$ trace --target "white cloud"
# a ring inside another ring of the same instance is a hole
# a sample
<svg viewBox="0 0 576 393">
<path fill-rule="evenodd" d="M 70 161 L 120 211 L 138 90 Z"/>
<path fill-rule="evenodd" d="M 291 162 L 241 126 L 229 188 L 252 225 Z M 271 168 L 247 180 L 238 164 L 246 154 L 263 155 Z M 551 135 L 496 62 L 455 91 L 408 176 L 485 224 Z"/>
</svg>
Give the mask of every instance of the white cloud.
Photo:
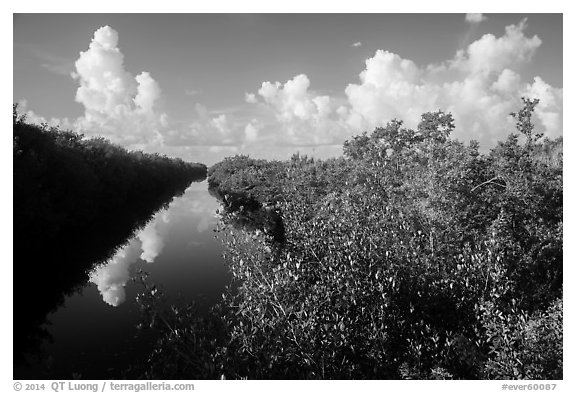
<svg viewBox="0 0 576 393">
<path fill-rule="evenodd" d="M 535 110 L 535 116 L 538 118 L 549 135 L 557 136 L 562 134 L 563 126 L 562 110 L 563 96 L 563 89 L 554 88 L 548 84 L 539 77 L 535 77 L 532 84 L 525 86 L 522 94 L 530 98 L 538 98 L 539 102 Z"/>
<path fill-rule="evenodd" d="M 270 82 L 264 82 L 258 93 L 263 98 L 265 102 L 273 106 L 277 110 L 278 120 L 288 122 L 296 118 L 303 119 L 307 119 L 311 117 L 315 107 L 307 92 L 310 82 L 306 75 L 301 74 L 288 81 L 283 85 L 279 82 L 272 83 Z"/>
<path fill-rule="evenodd" d="M 161 115 L 156 112 L 156 107 L 161 94 L 160 87 L 148 72 L 143 72 L 135 77 L 129 72 L 124 69 L 124 57 L 118 46 L 118 33 L 109 26 L 103 26 L 96 31 L 87 51 L 81 52 L 79 57 L 75 64 L 76 70 L 72 75 L 80 84 L 76 94 L 76 101 L 82 104 L 85 109 L 84 115 L 76 121 L 76 127 L 89 136 L 96 135 L 103 135 L 112 141 L 128 147 L 161 143 L 160 130 L 162 126 Z"/>
<path fill-rule="evenodd" d="M 351 45 L 354 47 L 360 47 L 362 46 L 362 42 L 359 41 L 354 43 Z"/>
<path fill-rule="evenodd" d="M 255 94 L 251 93 L 245 93 L 245 100 L 247 103 L 251 103 L 253 104 L 257 102 L 257 98 L 256 98 Z"/>
<path fill-rule="evenodd" d="M 156 81 L 152 78 L 148 72 L 143 72 L 139 75 L 135 77 L 137 83 L 138 81 L 137 93 L 134 101 L 139 110 L 143 112 L 150 112 L 153 110 L 155 102 L 159 99 L 161 93 L 160 88 Z"/>
<path fill-rule="evenodd" d="M 254 122 L 251 122 L 246 125 L 245 130 L 245 140 L 247 143 L 251 143 L 257 141 L 259 132 L 259 128 L 256 126 Z"/>
<path fill-rule="evenodd" d="M 465 17 L 466 22 L 473 23 L 479 23 L 487 19 L 482 13 L 467 13 Z"/>
<path fill-rule="evenodd" d="M 489 146 L 513 130 L 513 123 L 507 114 L 520 109 L 520 95 L 540 98 L 535 117 L 541 130 L 551 137 L 562 134 L 562 90 L 551 86 L 539 77 L 531 81 L 522 80 L 522 67 L 529 62 L 542 43 L 538 36 L 525 36 L 526 19 L 515 25 L 507 26 L 502 37 L 486 34 L 444 62 L 433 64 L 419 64 L 386 50 L 379 50 L 366 61 L 357 81 L 346 86 L 340 94 L 330 95 L 314 91 L 309 76 L 301 73 L 284 82 L 263 82 L 257 92 L 243 94 L 245 103 L 240 112 L 221 110 L 216 112 L 198 104 L 193 108 L 193 120 L 175 121 L 159 109 L 162 96 L 161 87 L 147 71 L 134 76 L 125 69 L 123 55 L 118 46 L 118 33 L 108 26 L 97 29 L 89 47 L 76 61 L 74 77 L 80 84 L 75 99 L 85 107 L 84 115 L 75 121 L 50 119 L 49 123 L 70 125 L 89 136 L 100 135 L 129 148 L 142 148 L 192 160 L 214 162 L 216 158 L 246 150 L 267 154 L 285 147 L 323 145 L 331 152 L 346 139 L 363 131 L 368 131 L 395 118 L 404 120 L 408 126 L 415 127 L 422 113 L 440 109 L 454 113 L 457 128 L 454 136 L 461 139 L 477 139 L 485 146 Z M 480 14 L 466 17 L 468 22 L 477 23 L 486 18 Z M 29 117 L 39 122 L 47 120 L 28 110 Z M 195 95 L 199 91 L 187 89 L 186 94 Z M 361 41 L 351 45 L 358 47 Z"/>
<path fill-rule="evenodd" d="M 477 74 L 485 77 L 489 77 L 501 72 L 506 68 L 514 67 L 529 61 L 542 42 L 539 37 L 535 35 L 530 39 L 523 34 L 526 27 L 526 18 L 517 25 L 510 25 L 506 27 L 506 32 L 504 36 L 497 38 L 491 34 L 486 34 L 476 41 L 470 44 L 466 51 L 459 51 L 450 64 L 450 68 L 458 70 L 466 74 Z"/>
<path fill-rule="evenodd" d="M 158 109 L 162 94 L 161 87 L 149 72 L 142 72 L 135 76 L 124 68 L 124 56 L 119 47 L 119 37 L 117 32 L 108 25 L 96 30 L 87 50 L 80 53 L 74 65 L 76 70 L 71 75 L 78 84 L 75 100 L 84 106 L 84 114 L 76 119 L 47 119 L 28 109 L 24 101 L 19 112 L 27 114 L 29 121 L 39 124 L 43 122 L 84 133 L 87 137 L 102 136 L 129 149 L 140 149 L 150 152 L 158 152 L 190 160 L 212 162 L 212 155 L 206 156 L 210 151 L 210 146 L 219 153 L 231 148 L 236 149 L 247 141 L 255 144 L 257 131 L 263 127 L 255 122 L 247 128 L 247 118 L 239 119 L 223 110 L 215 114 L 199 103 L 195 104 L 192 120 L 176 121 Z M 186 95 L 199 95 L 201 90 L 185 90 Z M 255 94 L 246 94 L 246 100 L 257 102 Z M 202 146 L 198 150 L 194 146 Z"/>
<path fill-rule="evenodd" d="M 525 35 L 526 19 L 515 25 L 507 26 L 502 37 L 486 34 L 450 59 L 438 64 L 419 65 L 392 52 L 379 50 L 365 62 L 365 68 L 359 75 L 359 83 L 350 83 L 345 89 L 345 102 L 326 95 L 319 95 L 310 89 L 311 83 L 307 75 L 301 74 L 285 82 L 264 82 L 258 92 L 258 96 L 251 96 L 249 101 L 259 103 L 271 112 L 276 124 L 269 124 L 259 130 L 262 142 L 274 137 L 278 144 L 322 144 L 341 143 L 352 135 L 371 130 L 395 118 L 403 120 L 410 127 L 416 127 L 422 113 L 441 110 L 453 113 L 456 123 L 454 137 L 464 140 L 475 139 L 488 148 L 514 130 L 514 123 L 508 114 L 521 108 L 521 95 L 542 98 L 536 112 L 537 125 L 548 135 L 552 137 L 562 134 L 562 90 L 551 86 L 538 77 L 531 84 L 523 81 L 519 72 L 531 59 L 541 42 L 537 36 L 529 37 Z"/>
<path fill-rule="evenodd" d="M 483 146 L 490 146 L 514 129 L 508 114 L 521 108 L 520 95 L 540 96 L 542 100 L 535 114 L 546 135 L 557 136 L 562 133 L 562 89 L 554 88 L 538 78 L 531 84 L 522 81 L 518 70 L 529 61 L 542 41 L 536 36 L 529 38 L 524 35 L 525 20 L 517 25 L 508 26 L 504 36 L 498 38 L 489 34 L 472 43 L 464 50 L 457 52 L 454 58 L 443 63 L 420 66 L 391 52 L 379 50 L 367 61 L 365 70 L 360 73 L 360 82 L 348 85 L 345 91 L 350 108 L 338 110 L 349 126 L 358 130 L 369 130 L 376 126 L 384 124 L 393 118 L 403 119 L 408 126 L 415 127 L 422 113 L 439 109 L 450 112 L 454 115 L 457 127 L 454 136 L 460 139 L 478 139 Z"/>
<path fill-rule="evenodd" d="M 508 94 L 512 95 L 516 94 L 520 91 L 521 77 L 518 73 L 505 68 L 490 88 L 502 94 Z"/>
<path fill-rule="evenodd" d="M 43 116 L 39 115 L 33 111 L 28 107 L 28 100 L 24 99 L 17 100 L 18 108 L 18 113 L 21 115 L 26 115 L 26 120 L 28 123 L 40 125 L 45 124 L 52 127 L 59 127 L 62 129 L 74 129 L 74 124 L 67 118 L 53 118 L 48 119 Z"/>
<path fill-rule="evenodd" d="M 124 56 L 118 46 L 119 40 L 118 33 L 109 26 L 103 26 L 96 31 L 88 49 L 81 53 L 75 64 L 76 70 L 72 75 L 80 84 L 76 94 L 76 101 L 82 104 L 85 109 L 84 115 L 74 122 L 73 128 L 89 136 L 103 136 L 114 142 L 130 149 L 141 149 L 145 151 L 165 152 L 169 150 L 179 156 L 184 156 L 188 153 L 183 149 L 177 152 L 167 146 L 222 145 L 240 144 L 244 138 L 244 125 L 222 113 L 214 117 L 205 106 L 197 103 L 194 108 L 195 117 L 192 121 L 176 123 L 158 109 L 162 94 L 160 86 L 150 73 L 145 71 L 134 76 L 124 68 Z M 200 95 L 200 90 L 185 90 L 186 95 Z"/>
<path fill-rule="evenodd" d="M 223 140 L 221 141 L 224 143 L 230 143 L 230 140 L 232 131 L 228 123 L 227 115 L 222 114 L 212 119 L 211 123 L 216 129 L 219 133 Z"/>
<path fill-rule="evenodd" d="M 236 145 L 241 144 L 244 138 L 244 132 L 245 122 L 235 119 L 234 116 L 224 113 L 216 115 L 203 105 L 198 103 L 194 107 L 194 119 L 191 121 L 183 122 L 176 124 L 168 124 L 162 132 L 163 140 L 165 145 L 170 147 L 187 146 Z"/>
<path fill-rule="evenodd" d="M 412 118 L 419 115 L 420 108 L 415 108 L 413 103 L 416 99 L 420 102 L 433 100 L 435 92 L 420 83 L 423 72 L 412 61 L 404 59 L 393 53 L 386 51 L 378 50 L 374 56 L 366 61 L 366 69 L 360 73 L 360 84 L 349 84 L 345 90 L 351 109 L 347 119 L 347 125 L 357 128 L 372 128 L 387 122 L 393 118 Z"/>
<path fill-rule="evenodd" d="M 271 113 L 278 124 L 271 124 L 260 129 L 262 137 L 261 142 L 274 138 L 277 144 L 321 144 L 330 143 L 337 139 L 341 139 L 344 128 L 339 122 L 334 110 L 332 98 L 326 95 L 319 95 L 310 90 L 310 81 L 306 74 L 300 74 L 285 82 L 263 82 L 261 87 L 258 91 L 259 100 L 255 95 L 251 101 L 261 103 Z"/>
</svg>

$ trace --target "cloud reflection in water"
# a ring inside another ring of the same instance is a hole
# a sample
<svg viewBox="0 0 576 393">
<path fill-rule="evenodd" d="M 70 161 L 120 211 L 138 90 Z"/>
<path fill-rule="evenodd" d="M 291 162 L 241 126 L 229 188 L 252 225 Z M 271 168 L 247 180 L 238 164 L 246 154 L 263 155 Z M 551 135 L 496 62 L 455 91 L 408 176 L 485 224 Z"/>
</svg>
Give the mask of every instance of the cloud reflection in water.
<svg viewBox="0 0 576 393">
<path fill-rule="evenodd" d="M 183 196 L 174 200 L 166 210 L 159 211 L 148 225 L 137 233 L 135 237 L 124 247 L 117 252 L 111 260 L 99 266 L 91 272 L 89 281 L 96 285 L 104 301 L 108 304 L 115 307 L 123 303 L 126 299 L 125 285 L 130 279 L 130 266 L 141 260 L 152 264 L 164 250 L 166 241 L 165 240 L 171 226 L 176 221 L 185 219 L 192 220 L 197 224 L 195 228 L 198 234 L 204 232 L 213 226 L 217 219 L 214 212 L 219 203 L 208 193 L 206 183 L 200 183 L 192 183 Z M 189 237 L 195 237 L 192 232 Z"/>
</svg>

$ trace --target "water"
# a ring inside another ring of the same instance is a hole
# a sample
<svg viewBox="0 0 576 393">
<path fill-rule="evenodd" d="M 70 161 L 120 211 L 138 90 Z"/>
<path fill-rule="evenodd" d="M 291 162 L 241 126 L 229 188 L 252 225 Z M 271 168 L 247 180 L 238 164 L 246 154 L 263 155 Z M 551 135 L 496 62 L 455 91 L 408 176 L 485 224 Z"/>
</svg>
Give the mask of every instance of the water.
<svg viewBox="0 0 576 393">
<path fill-rule="evenodd" d="M 175 198 L 167 208 L 157 212 L 147 226 L 139 232 L 110 259 L 90 272 L 90 280 L 78 292 L 66 297 L 62 306 L 48 316 L 47 330 L 53 342 L 43 344 L 43 352 L 49 356 L 40 363 L 30 367 L 15 370 L 15 377 L 30 378 L 68 378 L 97 379 L 121 375 L 138 359 L 142 359 L 149 352 L 154 341 L 152 331 L 139 331 L 136 327 L 142 318 L 134 297 L 143 287 L 132 279 L 140 269 L 149 273 L 148 280 L 159 287 L 169 300 L 179 304 L 194 300 L 207 307 L 219 300 L 230 278 L 222 259 L 222 244 L 214 236 L 213 230 L 218 220 L 216 213 L 219 203 L 208 191 L 206 182 L 193 183 L 182 196 Z"/>
</svg>

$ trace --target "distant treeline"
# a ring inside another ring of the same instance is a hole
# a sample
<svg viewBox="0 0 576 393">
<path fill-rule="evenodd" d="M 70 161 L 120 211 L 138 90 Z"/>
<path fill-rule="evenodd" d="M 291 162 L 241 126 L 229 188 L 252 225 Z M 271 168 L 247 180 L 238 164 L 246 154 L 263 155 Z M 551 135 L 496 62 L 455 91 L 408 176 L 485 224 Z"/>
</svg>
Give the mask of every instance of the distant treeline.
<svg viewBox="0 0 576 393">
<path fill-rule="evenodd" d="M 41 335 L 38 329 L 48 311 L 54 309 L 63 298 L 63 293 L 69 292 L 87 279 L 87 270 L 109 256 L 139 228 L 146 224 L 153 213 L 186 189 L 191 182 L 206 179 L 206 166 L 159 155 L 127 150 L 102 138 L 85 138 L 77 133 L 43 125 L 29 124 L 24 116 L 18 114 L 16 104 L 13 109 L 13 139 L 14 253 L 15 359 L 21 360 L 26 347 L 37 345 Z"/>
<path fill-rule="evenodd" d="M 563 238 L 562 139 L 548 140 L 535 132 L 531 117 L 538 101 L 524 100 L 525 106 L 514 115 L 517 130 L 488 153 L 480 153 L 478 143 L 465 144 L 449 137 L 455 126 L 450 113 L 424 113 L 416 129 L 409 129 L 398 120 L 344 142 L 342 158 L 321 160 L 295 155 L 288 161 L 264 161 L 242 156 L 230 157 L 208 169 L 208 181 L 213 192 L 225 202 L 224 218 L 241 216 L 260 207 L 278 212 L 286 234 L 280 246 L 272 247 L 276 240 L 223 227 L 219 235 L 227 246 L 226 257 L 238 289 L 227 294 L 210 321 L 200 321 L 181 311 L 164 318 L 173 324 L 150 359 L 147 378 L 226 378 L 415 379 L 561 379 L 563 374 L 562 349 Z M 195 325 L 191 333 L 185 327 Z"/>
</svg>

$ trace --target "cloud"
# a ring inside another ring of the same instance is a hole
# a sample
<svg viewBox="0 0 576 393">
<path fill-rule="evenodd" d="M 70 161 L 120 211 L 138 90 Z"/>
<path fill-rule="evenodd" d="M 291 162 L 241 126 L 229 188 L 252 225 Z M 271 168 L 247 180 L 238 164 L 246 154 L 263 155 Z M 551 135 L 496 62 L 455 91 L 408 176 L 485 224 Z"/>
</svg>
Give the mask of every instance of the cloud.
<svg viewBox="0 0 576 393">
<path fill-rule="evenodd" d="M 521 108 L 521 95 L 540 98 L 535 115 L 538 130 L 552 137 L 562 135 L 562 89 L 550 85 L 540 77 L 525 81 L 521 75 L 523 67 L 529 63 L 542 43 L 539 36 L 526 36 L 526 19 L 507 27 L 503 35 L 486 34 L 457 52 L 450 58 L 435 64 L 421 64 L 386 50 L 378 50 L 367 60 L 356 81 L 343 86 L 338 93 L 317 92 L 307 74 L 299 74 L 285 81 L 265 81 L 253 91 L 244 94 L 243 103 L 232 109 L 211 110 L 197 102 L 191 111 L 192 119 L 174 120 L 161 110 L 162 92 L 160 85 L 149 72 L 144 71 L 135 76 L 126 70 L 117 32 L 108 25 L 97 30 L 87 50 L 79 55 L 73 75 L 79 85 L 75 99 L 84 106 L 84 114 L 78 119 L 46 119 L 29 110 L 28 115 L 38 121 L 64 125 L 90 136 L 101 135 L 128 148 L 137 148 L 209 163 L 240 151 L 269 157 L 279 153 L 288 158 L 290 151 L 313 149 L 332 155 L 345 140 L 363 131 L 368 131 L 395 118 L 402 119 L 411 127 L 415 127 L 422 113 L 440 109 L 454 113 L 457 127 L 454 136 L 462 140 L 477 139 L 487 148 L 515 128 L 508 114 Z M 485 16 L 467 16 L 471 32 Z M 198 90 L 185 90 L 188 95 L 200 94 Z M 361 41 L 351 45 L 359 48 Z"/>
<path fill-rule="evenodd" d="M 71 63 L 42 63 L 41 66 L 43 68 L 54 74 L 59 75 L 68 76 L 73 70 L 73 64 Z"/>
<path fill-rule="evenodd" d="M 539 77 L 535 77 L 533 83 L 523 87 L 522 95 L 533 99 L 535 98 L 539 99 L 539 103 L 536 107 L 535 111 L 535 115 L 549 135 L 557 136 L 562 134 L 563 126 L 562 108 L 563 98 L 563 89 L 554 88 L 548 84 Z"/>
<path fill-rule="evenodd" d="M 277 124 L 270 124 L 259 127 L 262 142 L 274 137 L 279 144 L 324 144 L 333 142 L 335 138 L 341 139 L 343 128 L 338 121 L 333 100 L 330 96 L 317 94 L 309 89 L 310 81 L 307 75 L 299 74 L 284 83 L 278 82 L 263 82 L 258 92 L 258 99 L 255 94 L 250 95 L 250 101 L 259 104 L 272 115 Z"/>
<path fill-rule="evenodd" d="M 194 107 L 195 118 L 190 121 L 176 123 L 167 115 L 158 109 L 163 94 L 159 84 L 146 70 L 134 76 L 124 68 L 124 56 L 120 50 L 118 33 L 109 26 L 103 26 L 96 31 L 87 51 L 81 53 L 75 64 L 76 72 L 72 75 L 80 84 L 76 94 L 76 101 L 82 104 L 85 109 L 84 115 L 74 123 L 74 128 L 89 136 L 104 136 L 112 141 L 130 149 L 141 149 L 146 151 L 163 152 L 167 151 L 167 146 L 224 145 L 241 144 L 244 138 L 244 128 L 246 124 L 241 124 L 225 113 L 213 116 L 207 108 L 197 102 Z M 201 90 L 185 90 L 186 95 L 199 95 Z M 178 151 L 171 149 L 180 157 L 187 153 L 183 148 Z"/>
<path fill-rule="evenodd" d="M 227 116 L 224 114 L 222 114 L 212 119 L 211 123 L 216 129 L 219 133 L 219 135 L 222 139 L 222 143 L 232 143 L 232 130 L 229 126 Z"/>
<path fill-rule="evenodd" d="M 351 45 L 354 47 L 360 47 L 362 46 L 362 42 L 359 41 L 354 43 Z"/>
<path fill-rule="evenodd" d="M 478 23 L 479 23 L 487 19 L 482 13 L 467 13 L 465 17 L 466 22 L 475 24 Z"/>
<path fill-rule="evenodd" d="M 507 26 L 505 34 L 498 38 L 488 33 L 462 50 L 458 51 L 453 58 L 442 63 L 419 66 L 410 60 L 388 51 L 378 50 L 373 57 L 366 60 L 366 68 L 359 74 L 360 83 L 349 84 L 345 90 L 349 106 L 339 112 L 349 126 L 358 130 L 369 130 L 384 124 L 393 118 L 403 119 L 409 127 L 415 127 L 422 113 L 440 109 L 454 114 L 457 129 L 453 136 L 463 140 L 476 139 L 484 146 L 490 146 L 514 129 L 508 114 L 521 108 L 520 95 L 527 95 L 543 97 L 536 114 L 542 129 L 548 136 L 559 136 L 562 132 L 562 91 L 547 84 L 539 77 L 532 83 L 523 82 L 517 70 L 530 61 L 535 51 L 542 44 L 538 36 L 528 37 L 524 36 L 525 20 L 516 25 Z"/>
<path fill-rule="evenodd" d="M 344 90 L 345 98 L 318 94 L 311 89 L 311 82 L 307 75 L 300 74 L 285 82 L 264 82 L 256 94 L 246 95 L 246 100 L 266 109 L 271 115 L 271 123 L 263 123 L 258 129 L 259 144 L 275 139 L 278 145 L 327 145 L 341 143 L 352 135 L 371 130 L 395 118 L 403 120 L 410 127 L 416 127 L 422 113 L 439 110 L 451 112 L 457 122 L 454 137 L 463 140 L 477 139 L 486 149 L 514 130 L 514 123 L 508 113 L 521 109 L 521 95 L 541 99 L 535 111 L 535 119 L 538 129 L 551 137 L 562 135 L 562 89 L 553 87 L 539 77 L 531 81 L 523 80 L 520 71 L 529 63 L 542 42 L 538 36 L 525 36 L 526 18 L 517 24 L 507 26 L 502 36 L 487 34 L 455 53 L 453 57 L 440 63 L 420 65 L 395 53 L 380 49 L 366 61 L 358 82 L 349 84 Z M 247 137 L 254 135 L 254 129 L 246 125 L 244 132 Z"/>
<path fill-rule="evenodd" d="M 117 31 L 107 25 L 96 30 L 87 50 L 83 51 L 73 65 L 72 77 L 78 84 L 75 100 L 84 106 L 84 114 L 77 119 L 48 119 L 28 109 L 25 101 L 20 107 L 20 112 L 27 114 L 29 121 L 39 124 L 46 123 L 82 133 L 88 137 L 101 136 L 129 149 L 139 149 L 149 152 L 157 152 L 195 161 L 214 162 L 213 157 L 225 151 L 234 151 L 247 142 L 252 144 L 257 142 L 256 133 L 263 127 L 261 122 L 254 122 L 248 127 L 249 119 L 254 117 L 252 112 L 242 118 L 235 116 L 230 110 L 212 111 L 197 102 L 191 111 L 194 117 L 185 121 L 176 121 L 160 110 L 162 91 L 160 85 L 149 72 L 143 71 L 135 76 L 125 68 L 123 54 L 119 47 L 119 36 Z M 185 90 L 186 95 L 199 95 L 201 90 Z M 256 101 L 256 96 L 247 94 L 246 99 Z"/>
<path fill-rule="evenodd" d="M 202 94 L 202 90 L 198 89 L 192 89 L 188 90 L 188 89 L 184 91 L 185 94 L 189 96 L 196 96 Z"/>
<path fill-rule="evenodd" d="M 244 138 L 244 132 L 245 122 L 235 119 L 234 116 L 224 113 L 216 115 L 202 104 L 196 103 L 194 107 L 194 119 L 190 121 L 168 124 L 162 132 L 163 142 L 166 147 L 191 146 L 229 146 L 241 144 Z"/>
<path fill-rule="evenodd" d="M 152 78 L 148 72 L 143 72 L 135 78 L 138 84 L 137 89 L 137 93 L 134 99 L 134 101 L 139 111 L 146 113 L 152 111 L 155 103 L 159 98 L 161 93 L 160 88 L 156 81 Z"/>
<path fill-rule="evenodd" d="M 161 137 L 160 130 L 162 126 L 161 118 L 162 114 L 157 113 L 156 108 L 161 95 L 161 90 L 158 84 L 147 71 L 134 76 L 124 68 L 124 57 L 118 46 L 119 37 L 117 32 L 108 25 L 97 29 L 87 51 L 81 52 L 75 64 L 75 71 L 73 75 L 80 85 L 76 93 L 76 101 L 83 105 L 85 109 L 84 115 L 76 121 L 76 127 L 89 136 L 94 135 L 103 135 L 112 141 L 128 147 L 161 143 Z"/>
<path fill-rule="evenodd" d="M 257 98 L 256 98 L 255 94 L 251 93 L 245 93 L 245 101 L 248 103 L 252 103 L 252 104 L 257 102 Z"/>
<path fill-rule="evenodd" d="M 247 143 L 251 143 L 257 141 L 259 132 L 259 129 L 256 124 L 256 120 L 254 118 L 253 121 L 247 124 L 245 128 L 245 140 Z"/>
<path fill-rule="evenodd" d="M 306 75 L 301 74 L 288 81 L 283 85 L 279 82 L 272 83 L 270 82 L 264 82 L 258 93 L 263 98 L 265 102 L 273 106 L 276 110 L 278 121 L 288 122 L 294 119 L 309 119 L 313 114 L 315 108 L 311 98 L 307 95 L 307 90 L 310 85 L 310 81 Z"/>
<path fill-rule="evenodd" d="M 497 38 L 491 34 L 486 34 L 476 41 L 470 44 L 466 51 L 458 51 L 454 59 L 450 62 L 449 69 L 459 70 L 465 74 L 480 74 L 485 77 L 489 77 L 501 72 L 506 68 L 516 67 L 522 64 L 530 61 L 536 50 L 540 46 L 542 42 L 539 37 L 535 35 L 530 39 L 523 34 L 526 27 L 526 18 L 517 25 L 510 25 L 506 27 L 506 32 L 504 36 Z"/>
<path fill-rule="evenodd" d="M 28 99 L 20 99 L 17 101 L 18 107 L 18 113 L 21 115 L 26 115 L 26 122 L 39 125 L 42 124 L 46 124 L 52 127 L 56 127 L 58 126 L 63 129 L 72 129 L 74 126 L 73 122 L 66 118 L 55 118 L 53 117 L 49 119 L 37 114 L 28 107 Z"/>
</svg>

